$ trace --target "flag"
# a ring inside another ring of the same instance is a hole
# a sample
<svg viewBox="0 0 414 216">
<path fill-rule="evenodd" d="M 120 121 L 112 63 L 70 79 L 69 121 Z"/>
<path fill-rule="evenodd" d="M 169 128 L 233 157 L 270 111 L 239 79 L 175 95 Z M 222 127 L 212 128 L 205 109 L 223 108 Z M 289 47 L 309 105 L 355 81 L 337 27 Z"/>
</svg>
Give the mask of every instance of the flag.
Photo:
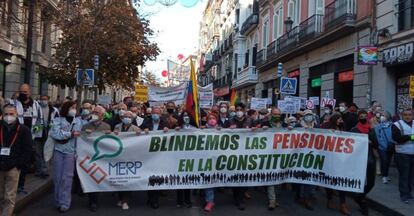
<svg viewBox="0 0 414 216">
<path fill-rule="evenodd" d="M 186 110 L 193 118 L 197 126 L 198 128 L 199 126 L 199 117 L 198 98 L 198 90 L 196 76 L 195 71 L 195 67 L 193 63 L 192 59 L 190 59 L 190 79 L 188 87 L 188 91 L 186 103 Z"/>
<path fill-rule="evenodd" d="M 230 104 L 231 106 L 235 106 L 238 101 L 237 93 L 235 89 L 232 89 L 230 100 Z"/>
</svg>

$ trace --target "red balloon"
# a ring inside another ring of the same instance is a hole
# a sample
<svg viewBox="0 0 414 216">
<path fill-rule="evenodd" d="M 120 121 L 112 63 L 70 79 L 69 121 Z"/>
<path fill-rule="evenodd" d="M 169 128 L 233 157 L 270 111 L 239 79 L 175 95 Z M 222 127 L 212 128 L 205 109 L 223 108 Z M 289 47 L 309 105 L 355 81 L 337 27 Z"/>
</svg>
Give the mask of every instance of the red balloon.
<svg viewBox="0 0 414 216">
<path fill-rule="evenodd" d="M 168 74 L 167 70 L 163 70 L 161 75 L 164 77 L 167 77 L 168 75 Z"/>
<path fill-rule="evenodd" d="M 178 54 L 178 56 L 177 56 L 179 60 L 181 60 L 185 57 L 184 56 L 183 54 Z"/>
</svg>

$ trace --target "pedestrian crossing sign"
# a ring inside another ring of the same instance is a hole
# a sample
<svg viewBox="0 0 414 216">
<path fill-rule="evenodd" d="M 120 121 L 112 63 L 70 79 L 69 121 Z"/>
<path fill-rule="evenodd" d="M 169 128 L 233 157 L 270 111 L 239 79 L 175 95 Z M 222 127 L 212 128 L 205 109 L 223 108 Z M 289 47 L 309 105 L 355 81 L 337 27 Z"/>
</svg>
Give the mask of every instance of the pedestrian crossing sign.
<svg viewBox="0 0 414 216">
<path fill-rule="evenodd" d="M 287 94 L 294 95 L 296 94 L 297 84 L 297 78 L 293 78 L 283 77 L 281 78 L 280 89 L 280 93 L 283 94 Z"/>
<path fill-rule="evenodd" d="M 81 69 L 77 69 L 76 77 L 77 83 L 77 85 L 81 85 L 81 83 L 86 86 L 90 86 L 90 87 L 94 85 L 95 80 L 94 73 L 94 69 L 84 69 L 86 70 Z"/>
</svg>

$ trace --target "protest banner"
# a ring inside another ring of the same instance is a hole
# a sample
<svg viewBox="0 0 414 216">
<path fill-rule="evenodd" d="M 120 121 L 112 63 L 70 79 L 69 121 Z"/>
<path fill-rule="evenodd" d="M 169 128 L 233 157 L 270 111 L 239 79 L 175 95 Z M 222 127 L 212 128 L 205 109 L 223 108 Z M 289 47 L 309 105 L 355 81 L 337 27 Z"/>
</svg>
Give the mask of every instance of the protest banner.
<svg viewBox="0 0 414 216">
<path fill-rule="evenodd" d="M 206 87 L 198 86 L 199 99 L 199 103 L 201 108 L 211 108 L 213 105 L 214 96 L 213 89 L 213 84 L 208 84 L 210 85 L 204 86 Z"/>
<path fill-rule="evenodd" d="M 251 103 L 250 108 L 256 110 L 266 109 L 267 108 L 267 104 L 268 100 L 267 98 L 257 98 L 253 97 L 252 99 L 251 97 Z"/>
<path fill-rule="evenodd" d="M 150 106 L 154 106 L 161 105 L 168 102 L 173 102 L 177 105 L 179 105 L 183 104 L 187 92 L 188 82 L 184 82 L 179 85 L 172 87 L 164 87 L 150 86 L 148 92 L 148 100 L 150 104 Z"/>
<path fill-rule="evenodd" d="M 350 133 L 319 129 L 296 129 L 292 130 L 278 129 L 271 129 L 256 131 L 248 129 L 224 129 L 220 130 L 208 129 L 187 129 L 189 130 L 173 131 L 166 133 L 156 131 L 138 136 L 134 133 L 121 133 L 117 135 L 94 133 L 89 135 L 85 134 L 78 138 L 77 149 L 77 171 L 85 193 L 96 192 L 149 190 L 184 189 L 197 189 L 219 187 L 259 186 L 289 183 L 309 184 L 339 190 L 355 192 L 362 192 L 364 188 L 367 164 L 368 148 L 368 137 L 364 134 Z"/>
</svg>

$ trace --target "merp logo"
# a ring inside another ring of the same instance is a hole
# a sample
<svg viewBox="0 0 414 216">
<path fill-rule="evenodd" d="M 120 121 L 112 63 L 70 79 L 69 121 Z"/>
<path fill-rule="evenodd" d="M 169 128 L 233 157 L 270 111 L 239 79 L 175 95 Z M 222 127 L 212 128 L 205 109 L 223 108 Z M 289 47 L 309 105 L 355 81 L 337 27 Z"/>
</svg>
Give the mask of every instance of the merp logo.
<svg viewBox="0 0 414 216">
<path fill-rule="evenodd" d="M 84 171 L 99 185 L 108 175 L 108 174 L 94 162 L 103 158 L 112 158 L 116 157 L 121 154 L 123 149 L 123 145 L 121 141 L 118 137 L 111 135 L 103 135 L 94 141 L 93 146 L 95 153 L 92 158 L 88 155 L 80 161 L 79 165 L 82 169 Z M 104 142 L 112 144 L 110 145 L 102 145 Z"/>
</svg>

